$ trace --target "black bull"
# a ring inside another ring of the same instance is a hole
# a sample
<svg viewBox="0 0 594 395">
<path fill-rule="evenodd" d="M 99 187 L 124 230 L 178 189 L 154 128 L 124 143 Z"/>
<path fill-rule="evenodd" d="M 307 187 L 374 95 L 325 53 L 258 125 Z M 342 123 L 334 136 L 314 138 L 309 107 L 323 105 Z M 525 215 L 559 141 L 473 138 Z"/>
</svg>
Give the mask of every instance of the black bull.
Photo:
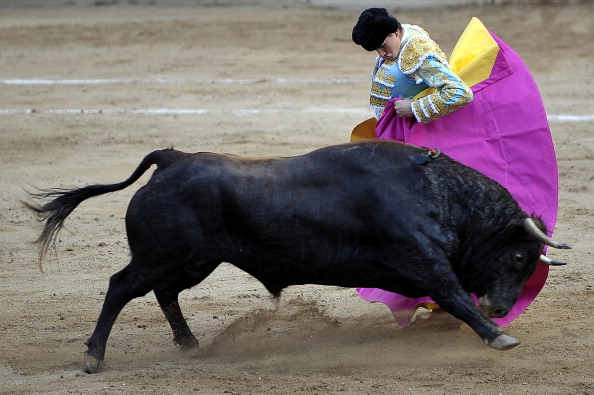
<svg viewBox="0 0 594 395">
<path fill-rule="evenodd" d="M 505 316 L 517 299 L 526 281 L 536 268 L 544 243 L 560 248 L 566 247 L 547 238 L 541 220 L 529 217 L 505 189 L 494 181 L 444 155 L 432 158 L 425 149 L 390 141 L 368 141 L 322 148 L 301 156 L 282 158 L 244 158 L 232 155 L 205 153 L 190 154 L 172 150 L 160 150 L 147 155 L 128 180 L 112 185 L 94 185 L 72 190 L 52 190 L 34 196 L 54 199 L 41 207 L 29 204 L 46 222 L 41 237 L 41 259 L 53 243 L 65 219 L 79 203 L 88 198 L 128 187 L 155 163 L 157 168 L 149 182 L 138 190 L 130 202 L 126 216 L 126 229 L 131 252 L 131 263 L 112 277 L 95 330 L 87 342 L 86 363 L 88 372 L 99 372 L 109 334 L 119 313 L 130 300 L 153 291 L 172 329 L 175 342 L 183 347 L 196 346 L 197 341 L 182 315 L 178 302 L 178 293 L 202 282 L 221 262 L 229 262 L 253 276 L 277 297 L 287 285 L 309 284 L 381 288 L 411 297 L 430 296 L 445 310 L 466 323 L 490 346 L 497 349 L 508 349 L 519 343 L 487 318 Z M 469 293 L 474 293 L 481 298 L 481 306 L 475 306 Z"/>
</svg>

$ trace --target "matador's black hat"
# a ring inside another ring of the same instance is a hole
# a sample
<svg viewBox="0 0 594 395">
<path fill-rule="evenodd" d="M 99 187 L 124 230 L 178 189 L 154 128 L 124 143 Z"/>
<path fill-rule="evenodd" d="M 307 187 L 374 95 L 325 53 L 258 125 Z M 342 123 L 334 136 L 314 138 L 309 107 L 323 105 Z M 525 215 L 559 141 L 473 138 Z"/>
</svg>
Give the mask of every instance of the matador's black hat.
<svg viewBox="0 0 594 395">
<path fill-rule="evenodd" d="M 373 51 L 378 49 L 382 44 L 388 35 L 395 32 L 400 28 L 400 24 L 397 19 L 389 14 L 385 8 L 369 8 L 361 14 L 357 23 L 354 27 L 352 33 L 352 39 L 355 44 L 360 45 L 367 51 Z"/>
</svg>

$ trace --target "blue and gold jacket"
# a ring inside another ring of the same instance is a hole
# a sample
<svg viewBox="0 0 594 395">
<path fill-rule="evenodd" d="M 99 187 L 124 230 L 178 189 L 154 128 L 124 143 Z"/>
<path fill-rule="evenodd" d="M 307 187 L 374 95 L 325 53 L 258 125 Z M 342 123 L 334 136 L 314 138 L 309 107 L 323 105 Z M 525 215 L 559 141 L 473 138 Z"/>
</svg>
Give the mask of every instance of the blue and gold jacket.
<svg viewBox="0 0 594 395">
<path fill-rule="evenodd" d="M 446 56 L 440 48 L 428 35 L 423 29 L 415 25 L 404 24 L 400 51 L 395 61 L 383 60 L 380 56 L 376 60 L 376 65 L 372 74 L 372 81 L 370 99 L 370 104 L 376 114 L 376 118 L 380 117 L 388 100 L 397 97 L 411 99 L 423 92 L 427 94 L 413 101 L 411 106 L 415 117 L 419 122 L 427 123 L 450 113 L 472 101 L 473 95 L 471 90 L 450 68 Z M 430 91 L 422 92 L 430 88 Z"/>
</svg>

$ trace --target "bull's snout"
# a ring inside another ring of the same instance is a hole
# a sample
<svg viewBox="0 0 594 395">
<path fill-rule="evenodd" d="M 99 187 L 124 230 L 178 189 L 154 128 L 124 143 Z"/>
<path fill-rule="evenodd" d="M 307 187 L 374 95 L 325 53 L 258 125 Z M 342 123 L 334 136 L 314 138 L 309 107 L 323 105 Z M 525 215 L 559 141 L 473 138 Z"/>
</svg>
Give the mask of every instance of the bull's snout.
<svg viewBox="0 0 594 395">
<path fill-rule="evenodd" d="M 509 312 L 509 308 L 505 306 L 493 304 L 486 295 L 479 299 L 479 307 L 483 314 L 489 318 L 502 318 L 506 316 Z"/>
</svg>

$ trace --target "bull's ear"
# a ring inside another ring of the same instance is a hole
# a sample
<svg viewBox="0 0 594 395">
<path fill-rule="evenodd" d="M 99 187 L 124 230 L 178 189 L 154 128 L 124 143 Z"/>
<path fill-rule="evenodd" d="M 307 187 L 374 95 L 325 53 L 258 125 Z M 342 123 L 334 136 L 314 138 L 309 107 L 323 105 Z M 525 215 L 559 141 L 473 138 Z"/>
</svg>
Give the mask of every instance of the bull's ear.
<svg viewBox="0 0 594 395">
<path fill-rule="evenodd" d="M 527 231 L 524 224 L 526 218 L 522 218 L 513 222 L 508 225 L 505 231 L 505 235 L 508 240 L 516 239 L 523 237 L 531 235 Z M 546 229 L 544 224 L 540 218 L 536 217 L 529 217 L 540 230 L 544 233 L 546 233 Z"/>
<path fill-rule="evenodd" d="M 505 230 L 505 238 L 508 240 L 516 240 L 520 237 L 522 237 L 526 236 L 526 233 L 524 229 L 523 230 L 522 222 L 515 222 L 510 224 L 509 224 Z"/>
</svg>

